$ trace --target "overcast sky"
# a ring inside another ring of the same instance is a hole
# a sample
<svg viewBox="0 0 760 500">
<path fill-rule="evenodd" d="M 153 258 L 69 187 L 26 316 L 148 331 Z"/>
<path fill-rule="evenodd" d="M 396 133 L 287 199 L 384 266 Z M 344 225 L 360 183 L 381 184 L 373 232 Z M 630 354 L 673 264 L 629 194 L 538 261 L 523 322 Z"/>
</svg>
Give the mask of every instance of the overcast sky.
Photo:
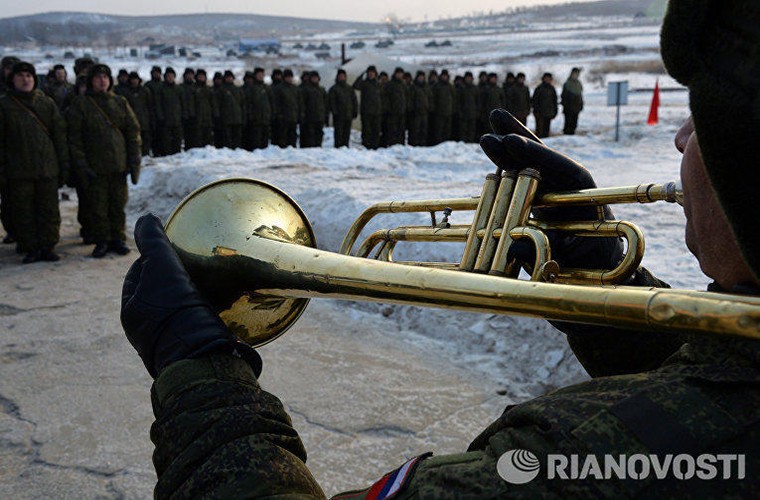
<svg viewBox="0 0 760 500">
<path fill-rule="evenodd" d="M 475 11 L 502 11 L 509 7 L 567 2 L 567 0 L 343 0 L 278 0 L 272 1 L 252 0 L 37 0 L 22 2 L 15 0 L 0 0 L 0 17 L 7 17 L 57 11 L 76 11 L 130 15 L 155 15 L 185 13 L 224 12 L 292 16 L 312 18 L 353 20 L 378 22 L 391 13 L 403 20 L 421 21 L 426 19 L 433 20 L 443 17 L 467 15 Z"/>
</svg>

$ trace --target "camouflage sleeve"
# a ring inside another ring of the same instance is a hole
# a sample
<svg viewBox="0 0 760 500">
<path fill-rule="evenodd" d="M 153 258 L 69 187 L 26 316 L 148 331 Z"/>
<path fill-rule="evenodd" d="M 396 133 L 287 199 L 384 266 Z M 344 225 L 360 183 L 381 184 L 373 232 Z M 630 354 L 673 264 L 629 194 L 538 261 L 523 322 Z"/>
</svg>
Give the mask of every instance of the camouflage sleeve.
<svg viewBox="0 0 760 500">
<path fill-rule="evenodd" d="M 161 87 L 155 87 L 155 93 L 153 94 L 153 98 L 156 122 L 163 122 L 165 119 L 164 109 L 163 106 L 162 91 Z"/>
<path fill-rule="evenodd" d="M 122 99 L 125 112 L 125 122 L 123 132 L 126 144 L 127 156 L 127 165 L 132 168 L 139 167 L 141 160 L 141 152 L 142 142 L 139 122 L 131 107 L 126 99 Z"/>
<path fill-rule="evenodd" d="M 324 494 L 305 465 L 306 453 L 302 443 L 280 401 L 274 396 L 261 389 L 249 365 L 240 359 L 226 354 L 213 354 L 204 358 L 180 361 L 171 365 L 160 374 L 151 391 L 154 412 L 156 419 L 151 429 L 151 438 L 156 447 L 152 458 L 159 479 L 154 492 L 156 498 L 232 498 L 277 497 L 324 498 Z"/>
<path fill-rule="evenodd" d="M 657 368 L 671 355 L 677 351 L 684 342 L 680 336 L 674 335 L 667 336 L 654 332 L 627 330 L 604 326 L 588 325 L 553 321 L 551 324 L 567 335 L 568 342 L 574 353 L 589 374 L 595 377 L 637 373 Z M 664 288 L 671 288 L 668 284 L 661 281 L 644 268 L 639 268 L 630 281 L 625 285 Z"/>
<path fill-rule="evenodd" d="M 81 110 L 82 96 L 75 99 L 67 110 L 66 119 L 68 135 L 68 140 L 70 156 L 73 166 L 78 171 L 83 170 L 86 166 L 87 159 L 82 138 L 82 133 L 83 111 Z"/>
<path fill-rule="evenodd" d="M 67 171 L 69 167 L 69 154 L 67 137 L 66 124 L 56 104 L 51 102 L 52 106 L 53 123 L 52 130 L 52 136 L 60 169 L 63 171 Z M 68 172 L 63 173 L 68 174 Z"/>
</svg>

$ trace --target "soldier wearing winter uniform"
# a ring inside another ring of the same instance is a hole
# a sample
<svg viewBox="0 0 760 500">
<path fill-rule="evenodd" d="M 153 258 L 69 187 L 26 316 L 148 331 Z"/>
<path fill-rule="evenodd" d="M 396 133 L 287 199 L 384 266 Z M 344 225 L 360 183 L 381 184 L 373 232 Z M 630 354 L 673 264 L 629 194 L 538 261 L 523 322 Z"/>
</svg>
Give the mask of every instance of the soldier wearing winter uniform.
<svg viewBox="0 0 760 500">
<path fill-rule="evenodd" d="M 126 98 L 129 91 L 129 72 L 123 68 L 119 70 L 117 77 L 117 82 L 113 90 L 115 94 Z"/>
<path fill-rule="evenodd" d="M 505 108 L 525 126 L 527 123 L 527 118 L 530 113 L 531 107 L 530 89 L 525 84 L 525 73 L 518 73 L 514 84 L 510 89 L 509 93 L 505 97 Z"/>
<path fill-rule="evenodd" d="M 337 496 L 342 499 L 415 498 L 753 498 L 760 487 L 760 434 L 760 342 L 755 338 L 731 337 L 714 332 L 684 335 L 617 329 L 613 319 L 608 327 L 557 322 L 591 379 L 506 408 L 460 455 L 419 455 L 367 488 Z M 158 480 L 154 497 L 227 497 L 288 496 L 319 499 L 325 495 L 305 465 L 306 452 L 281 401 L 260 387 L 261 358 L 251 349 L 240 345 L 193 285 L 155 216 L 138 220 L 135 239 L 143 255 L 125 278 L 121 318 L 126 334 L 155 380 L 151 393 L 156 421 L 151 429 Z M 670 0 L 662 32 L 662 57 L 671 74 L 689 88 L 692 117 L 676 135 L 676 147 L 684 154 L 681 163 L 688 245 L 713 283 L 709 290 L 760 296 L 760 238 L 754 225 L 745 222 L 760 217 L 755 195 L 760 186 L 756 171 L 760 148 L 755 138 L 760 111 L 756 105 L 759 62 L 752 49 L 760 44 L 760 6 L 755 0 L 707 1 Z M 502 111 L 493 116 L 496 134 L 483 139 L 484 151 L 500 165 L 538 168 L 546 190 L 582 189 L 595 183 L 584 167 L 535 140 L 530 133 Z M 558 246 L 558 257 L 591 268 L 600 261 L 614 262 L 622 256 L 622 244 L 615 238 L 578 238 Z M 667 286 L 640 267 L 629 286 Z M 587 479 L 573 479 L 571 461 L 576 458 L 579 470 L 594 457 Z M 515 450 L 525 450 L 538 467 L 534 476 L 522 461 L 514 460 Z M 598 470 L 607 457 L 622 458 L 623 470 Z M 562 219 L 568 207 L 549 208 L 543 217 Z M 598 221 L 596 207 L 574 215 Z M 732 461 L 715 460 L 725 453 Z M 656 464 L 664 473 L 649 471 Z"/>
<path fill-rule="evenodd" d="M 237 149 L 241 147 L 242 143 L 242 132 L 244 120 L 245 104 L 245 96 L 242 89 L 235 85 L 235 77 L 231 70 L 226 70 L 223 79 L 223 83 L 219 92 L 219 112 L 223 130 L 224 138 L 224 142 L 223 146 L 232 149 Z"/>
<path fill-rule="evenodd" d="M 488 84 L 488 73 L 485 71 L 479 71 L 477 87 L 479 91 L 478 106 L 479 111 L 478 122 L 478 136 L 480 136 L 490 132 L 491 128 L 489 123 L 483 121 L 483 115 L 481 111 L 485 99 L 484 94 L 486 93 Z"/>
<path fill-rule="evenodd" d="M 52 78 L 47 81 L 44 91 L 49 97 L 53 99 L 56 104 L 59 108 L 59 110 L 63 110 L 68 103 L 69 103 L 74 92 L 74 87 L 71 83 L 67 81 L 67 73 L 65 68 L 62 64 L 58 64 L 53 67 Z"/>
<path fill-rule="evenodd" d="M 557 94 L 553 84 L 553 77 L 551 73 L 545 73 L 542 77 L 542 83 L 537 86 L 533 93 L 532 102 L 534 116 L 536 120 L 536 135 L 540 138 L 549 137 L 551 121 L 558 114 Z"/>
<path fill-rule="evenodd" d="M 358 102 L 355 91 L 346 81 L 347 77 L 345 70 L 339 69 L 336 75 L 335 84 L 329 89 L 328 96 L 329 109 L 332 116 L 334 131 L 334 148 L 349 147 L 350 132 L 352 127 L 352 122 L 358 115 Z"/>
<path fill-rule="evenodd" d="M 271 132 L 270 132 L 272 144 L 278 144 L 279 139 L 281 136 L 281 129 L 279 123 L 278 113 L 276 109 L 273 108 L 271 124 Z M 283 74 L 281 69 L 276 68 L 272 70 L 271 76 L 271 90 L 275 105 L 276 103 L 276 97 L 277 87 L 283 83 Z"/>
<path fill-rule="evenodd" d="M 449 82 L 449 76 L 448 71 L 444 69 L 440 74 L 437 82 L 432 88 L 434 103 L 434 116 L 433 120 L 429 125 L 433 130 L 433 143 L 430 145 L 436 145 L 449 139 L 451 135 L 452 118 L 455 98 L 455 92 L 453 87 Z"/>
<path fill-rule="evenodd" d="M 108 66 L 99 64 L 92 67 L 88 73 L 87 81 L 88 89 L 86 93 L 75 98 L 67 113 L 69 144 L 74 173 L 77 177 L 87 201 L 90 222 L 89 235 L 96 243 L 92 253 L 93 258 L 101 258 L 109 251 L 124 256 L 130 251 L 126 245 L 125 224 L 125 207 L 128 195 L 127 179 L 129 175 L 133 184 L 137 183 L 141 161 L 141 144 L 139 123 L 126 99 L 112 93 L 113 80 Z"/>
<path fill-rule="evenodd" d="M 313 147 L 322 147 L 323 135 L 323 128 L 327 120 L 328 106 L 327 93 L 324 88 L 320 84 L 320 75 L 316 70 L 309 74 L 309 80 L 302 90 L 303 106 L 304 111 L 302 124 L 301 145 L 302 148 Z"/>
<path fill-rule="evenodd" d="M 377 149 L 380 144 L 381 123 L 383 114 L 381 88 L 379 81 L 377 79 L 377 70 L 374 65 L 370 65 L 367 69 L 353 84 L 353 88 L 360 92 L 360 111 L 362 127 L 362 143 L 366 149 Z"/>
<path fill-rule="evenodd" d="M 53 250 L 59 240 L 60 216 L 58 202 L 58 190 L 67 180 L 69 172 L 69 157 L 67 148 L 65 123 L 55 102 L 36 88 L 36 74 L 34 66 L 25 62 L 17 62 L 13 66 L 6 82 L 7 88 L 6 94 L 0 98 L 0 185 L 4 186 L 3 197 L 13 219 L 10 225 L 14 228 L 19 250 L 24 254 L 23 263 L 32 263 L 40 260 L 56 261 L 60 258 Z"/>
<path fill-rule="evenodd" d="M 303 115 L 303 104 L 301 99 L 301 95 L 298 89 L 293 83 L 293 71 L 287 68 L 283 73 L 283 79 L 282 83 L 273 88 L 277 118 L 280 135 L 277 141 L 277 145 L 282 148 L 290 146 L 296 147 L 298 138 L 297 126 Z"/>
<path fill-rule="evenodd" d="M 198 147 L 205 147 L 214 143 L 213 136 L 213 90 L 208 86 L 207 77 L 207 72 L 203 69 L 196 70 L 196 82 L 197 92 L 196 99 L 197 107 L 196 112 L 198 131 Z"/>
<path fill-rule="evenodd" d="M 427 87 L 429 91 L 429 102 L 428 125 L 428 129 L 426 141 L 426 145 L 430 146 L 434 145 L 435 139 L 434 135 L 435 133 L 435 129 L 432 124 L 435 117 L 435 100 L 433 95 L 433 91 L 438 81 L 438 73 L 435 69 L 429 71 L 427 81 Z"/>
<path fill-rule="evenodd" d="M 489 117 L 492 110 L 497 109 L 504 108 L 505 104 L 505 96 L 502 88 L 498 86 L 498 77 L 496 73 L 489 73 L 486 86 L 481 89 L 479 106 L 480 112 L 480 118 L 481 122 L 489 122 Z"/>
<path fill-rule="evenodd" d="M 269 143 L 272 118 L 274 107 L 274 97 L 271 88 L 264 83 L 264 68 L 256 68 L 251 74 L 251 81 L 244 87 L 246 94 L 246 115 L 247 124 L 244 132 L 245 138 L 244 143 L 249 150 L 262 149 L 267 147 Z"/>
<path fill-rule="evenodd" d="M 404 70 L 398 66 L 393 73 L 393 77 L 386 86 L 385 90 L 387 98 L 387 145 L 401 144 L 405 144 L 405 121 L 407 109 L 407 94 L 406 85 L 403 80 Z"/>
<path fill-rule="evenodd" d="M 413 146 L 427 146 L 428 117 L 432 99 L 432 93 L 428 85 L 425 80 L 425 73 L 422 71 L 418 71 L 412 89 L 410 103 L 411 122 L 409 136 L 409 144 Z"/>
<path fill-rule="evenodd" d="M 142 85 L 142 80 L 137 72 L 132 72 L 128 74 L 129 90 L 125 97 L 128 101 L 139 123 L 140 127 L 141 143 L 141 155 L 146 156 L 150 154 L 152 136 L 151 109 L 153 108 L 152 97 L 149 90 Z"/>
<path fill-rule="evenodd" d="M 156 123 L 159 128 L 160 148 L 160 156 L 172 155 L 181 152 L 183 134 L 182 124 L 183 112 L 183 90 L 176 82 L 176 73 L 173 68 L 167 67 L 164 73 L 164 80 L 154 95 L 156 112 Z"/>
<path fill-rule="evenodd" d="M 583 108 L 583 98 L 582 94 L 583 90 L 582 84 L 579 79 L 580 73 L 580 68 L 573 68 L 566 82 L 564 83 L 561 95 L 561 103 L 563 107 L 563 112 L 565 120 L 563 132 L 567 135 L 574 135 L 577 127 L 578 116 Z"/>
<path fill-rule="evenodd" d="M 161 135 L 163 127 L 163 114 L 159 118 L 158 101 L 161 92 L 162 80 L 162 69 L 158 66 L 153 66 L 150 73 L 151 79 L 143 86 L 149 91 L 152 98 L 150 112 L 152 125 L 151 130 L 152 134 L 151 139 L 151 149 L 154 156 L 164 156 L 162 149 Z"/>
<path fill-rule="evenodd" d="M 195 71 L 191 68 L 186 68 L 183 74 L 183 82 L 181 86 L 182 106 L 182 126 L 184 141 L 184 149 L 187 150 L 198 147 L 200 143 L 197 114 L 197 106 L 198 108 L 197 97 L 198 89 L 195 83 Z"/>
<path fill-rule="evenodd" d="M 2 241 L 5 244 L 11 244 L 16 243 L 15 232 L 12 227 L 12 221 L 11 208 L 9 200 L 9 195 L 6 190 L 8 185 L 0 177 L 0 220 L 6 233 Z M 0 63 L 2 67 L 2 78 L 0 78 L 0 98 L 7 93 L 7 81 L 11 73 L 13 65 L 21 61 L 16 56 L 5 56 Z"/>
<path fill-rule="evenodd" d="M 479 138 L 477 131 L 478 107 L 479 89 L 475 86 L 473 74 L 468 71 L 465 74 L 460 92 L 459 109 L 458 113 L 460 121 L 460 140 L 470 143 L 478 142 Z"/>
<path fill-rule="evenodd" d="M 214 147 L 219 148 L 224 147 L 225 141 L 225 132 L 220 111 L 221 107 L 223 80 L 223 76 L 221 72 L 215 72 L 212 79 L 212 105 L 213 127 Z"/>
</svg>

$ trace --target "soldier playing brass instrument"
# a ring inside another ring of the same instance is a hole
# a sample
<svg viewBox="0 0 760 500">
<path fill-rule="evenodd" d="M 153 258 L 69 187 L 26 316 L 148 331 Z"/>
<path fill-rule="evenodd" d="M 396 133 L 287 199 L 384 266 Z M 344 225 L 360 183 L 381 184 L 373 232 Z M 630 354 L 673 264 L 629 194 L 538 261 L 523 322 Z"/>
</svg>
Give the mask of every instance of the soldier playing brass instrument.
<svg viewBox="0 0 760 500">
<path fill-rule="evenodd" d="M 760 390 L 760 340 L 708 334 L 679 336 L 615 329 L 615 319 L 607 326 L 556 323 L 593 379 L 517 405 L 511 405 L 460 454 L 436 456 L 421 454 L 373 484 L 336 498 L 457 498 L 752 497 L 760 487 Z M 240 344 L 196 289 L 155 216 L 140 218 L 134 231 L 141 256 L 125 277 L 121 318 L 127 336 L 155 380 L 151 393 L 156 420 L 151 430 L 157 479 L 156 498 L 215 496 L 234 498 L 264 496 L 325 497 L 306 465 L 306 452 L 281 401 L 258 386 L 262 359 L 250 348 Z M 760 63 L 756 55 L 760 40 L 760 4 L 752 0 L 671 0 L 661 33 L 662 56 L 671 75 L 689 87 L 692 116 L 676 134 L 675 145 L 683 155 L 681 164 L 687 245 L 713 283 L 710 291 L 727 290 L 737 294 L 736 305 L 760 294 L 760 234 L 753 222 L 760 214 L 756 200 L 760 143 L 753 139 L 760 125 L 757 79 Z M 640 477 L 638 471 L 604 480 L 588 479 L 568 480 L 546 474 L 550 454 L 680 457 L 739 455 L 746 471 L 727 476 L 713 464 L 712 478 Z M 503 110 L 490 114 L 494 132 L 480 140 L 485 153 L 503 169 L 530 167 L 540 170 L 542 191 L 594 188 L 594 180 L 583 166 L 542 144 L 520 122 Z M 617 238 L 585 238 L 557 235 L 556 258 L 568 265 L 593 268 L 617 262 L 623 249 Z M 506 481 L 500 474 L 499 460 L 515 449 L 533 452 L 543 472 L 521 485 Z M 541 208 L 542 220 L 597 220 L 597 207 Z M 667 286 L 640 268 L 627 285 L 658 287 Z"/>
</svg>

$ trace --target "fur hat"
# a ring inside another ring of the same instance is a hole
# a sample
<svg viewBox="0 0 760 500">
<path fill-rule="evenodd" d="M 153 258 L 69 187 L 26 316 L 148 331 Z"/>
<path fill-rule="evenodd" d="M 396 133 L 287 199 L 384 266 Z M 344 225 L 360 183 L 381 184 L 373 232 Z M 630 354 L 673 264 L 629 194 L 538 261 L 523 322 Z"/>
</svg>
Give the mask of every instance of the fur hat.
<svg viewBox="0 0 760 500">
<path fill-rule="evenodd" d="M 30 63 L 23 61 L 19 61 L 14 63 L 11 69 L 11 71 L 8 75 L 6 83 L 9 88 L 13 88 L 13 77 L 17 74 L 23 72 L 27 72 L 31 74 L 34 80 L 34 85 L 33 89 L 37 89 L 37 80 L 35 67 Z"/>
<path fill-rule="evenodd" d="M 130 72 L 128 76 L 129 80 L 136 79 L 142 82 L 142 80 L 139 75 L 136 71 L 132 71 L 134 72 Z"/>
<path fill-rule="evenodd" d="M 107 90 L 110 91 L 113 86 L 113 78 L 112 73 L 110 67 L 104 64 L 94 64 L 87 72 L 87 88 L 92 91 L 93 87 L 92 81 L 96 75 L 104 75 L 108 76 L 109 80 L 109 86 Z"/>
<path fill-rule="evenodd" d="M 293 71 L 290 69 L 285 69 L 282 74 L 283 74 L 283 78 L 288 77 L 293 77 Z"/>
<path fill-rule="evenodd" d="M 176 77 L 176 73 L 175 70 L 171 67 L 167 67 L 165 71 L 164 70 L 164 75 L 171 74 L 175 75 Z"/>
<path fill-rule="evenodd" d="M 756 0 L 670 0 L 663 24 L 661 35 L 661 54 L 669 73 L 689 89 L 690 106 L 699 143 L 699 148 L 711 183 L 745 259 L 755 276 L 760 279 L 760 235 L 754 223 L 760 216 L 760 206 L 757 202 L 758 180 L 757 168 L 760 155 L 760 143 L 755 137 L 760 127 L 760 3 Z"/>
<path fill-rule="evenodd" d="M 234 73 L 230 70 L 226 70 L 225 72 L 224 70 L 223 78 L 225 79 L 229 77 L 235 78 Z"/>
</svg>

